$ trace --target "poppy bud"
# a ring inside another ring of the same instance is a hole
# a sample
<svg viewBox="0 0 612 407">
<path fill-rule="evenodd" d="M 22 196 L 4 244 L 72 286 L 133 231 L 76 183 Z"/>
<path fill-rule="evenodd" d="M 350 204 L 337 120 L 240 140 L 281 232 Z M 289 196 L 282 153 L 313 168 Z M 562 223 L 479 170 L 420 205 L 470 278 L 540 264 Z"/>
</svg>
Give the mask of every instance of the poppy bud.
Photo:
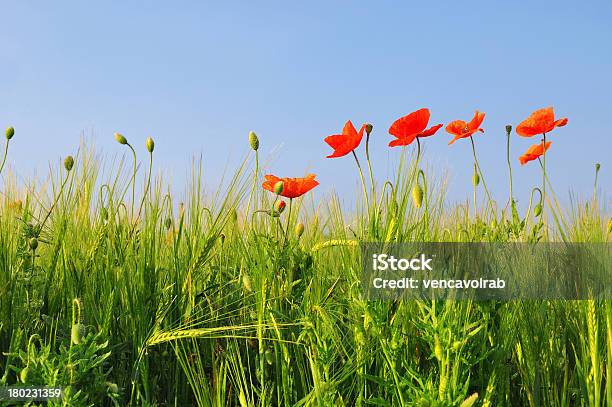
<svg viewBox="0 0 612 407">
<path fill-rule="evenodd" d="M 154 140 L 150 137 L 149 136 L 146 140 L 146 147 L 149 153 L 153 153 L 155 145 Z"/>
<path fill-rule="evenodd" d="M 599 172 L 601 166 L 600 163 L 596 163 L 595 166 L 596 172 Z"/>
<path fill-rule="evenodd" d="M 219 236 L 219 238 L 221 242 L 222 246 L 224 244 L 225 240 L 225 234 L 221 233 Z"/>
<path fill-rule="evenodd" d="M 245 273 L 242 277 L 242 282 L 244 289 L 248 292 L 252 292 L 252 283 L 250 277 L 246 274 Z"/>
<path fill-rule="evenodd" d="M 472 178 L 472 182 L 474 186 L 478 186 L 480 182 L 480 178 L 478 173 L 476 165 L 474 165 L 474 172 Z"/>
<path fill-rule="evenodd" d="M 74 161 L 73 157 L 69 155 L 69 156 L 66 157 L 64 161 L 64 166 L 67 171 L 70 172 L 73 167 L 74 163 Z"/>
<path fill-rule="evenodd" d="M 6 136 L 7 140 L 9 140 L 13 138 L 15 132 L 13 127 L 8 127 L 6 130 Z"/>
<path fill-rule="evenodd" d="M 274 353 L 272 349 L 270 348 L 268 348 L 265 352 L 265 359 L 268 364 L 268 365 L 272 365 L 274 361 Z"/>
<path fill-rule="evenodd" d="M 39 243 L 37 239 L 37 238 L 34 237 L 29 240 L 29 246 L 32 251 L 35 251 L 37 248 Z"/>
<path fill-rule="evenodd" d="M 20 375 L 20 379 L 22 383 L 26 383 L 28 379 L 29 367 L 26 366 L 26 367 L 21 370 Z"/>
<path fill-rule="evenodd" d="M 77 323 L 72 325 L 71 330 L 71 342 L 76 345 L 80 344 L 85 336 L 86 332 L 86 328 L 83 324 Z"/>
<path fill-rule="evenodd" d="M 259 140 L 255 132 L 251 131 L 249 133 L 249 143 L 251 147 L 254 151 L 257 151 L 259 147 Z"/>
<path fill-rule="evenodd" d="M 279 195 L 283 192 L 284 188 L 284 183 L 283 181 L 279 181 L 274 184 L 274 193 L 278 195 Z"/>
<path fill-rule="evenodd" d="M 510 134 L 512 130 L 512 125 L 506 125 L 506 128 L 505 126 L 507 134 L 510 135 Z"/>
<path fill-rule="evenodd" d="M 305 228 L 304 224 L 300 222 L 301 223 L 297 223 L 295 227 L 295 233 L 298 239 L 303 235 Z"/>
<path fill-rule="evenodd" d="M 116 141 L 121 144 L 124 145 L 128 144 L 127 143 L 127 139 L 121 134 L 117 132 L 114 135 Z"/>
<path fill-rule="evenodd" d="M 166 230 L 170 229 L 170 228 L 172 224 L 172 219 L 169 217 L 165 219 L 164 225 L 166 229 Z"/>
<path fill-rule="evenodd" d="M 534 216 L 537 217 L 541 215 L 542 211 L 542 205 L 538 203 L 535 207 L 534 210 Z"/>
<path fill-rule="evenodd" d="M 108 381 L 104 383 L 106 385 L 109 392 L 115 394 L 116 394 L 119 392 L 119 388 L 117 384 L 112 382 L 108 382 Z"/>
<path fill-rule="evenodd" d="M 423 191 L 418 182 L 413 188 L 412 192 L 412 196 L 413 202 L 416 208 L 420 208 L 422 203 L 423 197 Z"/>
<path fill-rule="evenodd" d="M 278 213 L 279 214 L 283 212 L 286 206 L 286 204 L 284 201 L 280 200 L 275 203 L 274 208 Z"/>
<path fill-rule="evenodd" d="M 373 128 L 373 125 L 369 123 L 368 122 L 365 126 L 365 130 L 367 135 L 369 136 Z"/>
</svg>

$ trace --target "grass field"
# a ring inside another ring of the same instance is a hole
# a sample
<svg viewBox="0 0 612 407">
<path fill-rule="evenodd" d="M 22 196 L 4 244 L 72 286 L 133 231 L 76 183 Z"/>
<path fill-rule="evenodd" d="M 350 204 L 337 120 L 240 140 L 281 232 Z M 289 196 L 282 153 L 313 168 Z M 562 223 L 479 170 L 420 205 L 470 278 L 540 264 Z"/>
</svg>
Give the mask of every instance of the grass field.
<svg viewBox="0 0 612 407">
<path fill-rule="evenodd" d="M 534 242 L 541 241 L 610 242 L 609 214 L 598 196 L 560 208 L 546 174 L 525 208 L 509 202 L 495 203 L 489 197 L 476 159 L 474 183 L 466 187 L 469 204 L 452 206 L 445 203 L 445 179 L 425 166 L 420 147 L 401 147 L 401 161 L 394 179 L 374 181 L 369 158 L 361 160 L 360 191 L 353 209 L 345 210 L 335 195 L 315 203 L 309 194 L 288 200 L 262 188 L 265 172 L 260 166 L 255 135 L 243 164 L 214 190 L 205 185 L 200 163 L 195 162 L 186 193 L 174 192 L 156 170 L 153 143 L 132 148 L 126 139 L 116 138 L 128 152 L 123 161 L 110 163 L 83 146 L 73 161 L 54 164 L 48 182 L 19 184 L 5 168 L 0 218 L 0 385 L 56 385 L 65 387 L 64 405 L 341 406 L 612 406 L 612 304 L 608 301 L 524 301 L 502 302 L 446 301 L 366 301 L 360 290 L 360 242 Z M 284 194 L 292 187 L 285 181 Z"/>
</svg>

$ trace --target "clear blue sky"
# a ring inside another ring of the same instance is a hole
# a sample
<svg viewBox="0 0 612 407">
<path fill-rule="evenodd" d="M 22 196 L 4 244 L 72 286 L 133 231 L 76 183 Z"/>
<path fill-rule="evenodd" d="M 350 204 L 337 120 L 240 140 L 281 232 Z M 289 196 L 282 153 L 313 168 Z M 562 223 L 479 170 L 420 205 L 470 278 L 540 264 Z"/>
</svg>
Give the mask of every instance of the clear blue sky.
<svg viewBox="0 0 612 407">
<path fill-rule="evenodd" d="M 351 157 L 329 160 L 324 158 L 331 150 L 321 139 L 340 130 L 345 120 L 374 123 L 372 150 L 379 179 L 399 153 L 399 149 L 389 150 L 387 129 L 394 119 L 424 106 L 432 109 L 432 124 L 471 118 L 476 108 L 486 112 L 484 135 L 477 136 L 477 148 L 488 185 L 499 200 L 507 196 L 504 125 L 518 123 L 537 108 L 553 105 L 558 116 L 569 116 L 569 126 L 554 131 L 548 162 L 553 183 L 559 195 L 591 193 L 594 162 L 601 162 L 600 185 L 609 195 L 612 184 L 612 136 L 610 126 L 612 115 L 612 2 L 604 1 L 504 2 L 350 2 L 208 2 L 16 2 L 2 1 L 2 33 L 0 37 L 0 127 L 13 125 L 17 130 L 8 161 L 19 174 L 46 174 L 49 162 L 77 149 L 83 130 L 103 154 L 116 155 L 124 152 L 111 135 L 119 130 L 145 154 L 144 141 L 149 134 L 156 139 L 157 164 L 180 185 L 188 172 L 191 157 L 203 153 L 207 177 L 213 185 L 229 161 L 233 164 L 248 151 L 247 134 L 253 128 L 260 136 L 263 156 L 278 148 L 270 170 L 281 176 L 301 176 L 308 170 L 320 175 L 319 195 L 337 189 L 347 201 L 359 185 Z M 451 136 L 442 131 L 425 141 L 427 158 L 450 174 L 450 201 L 470 197 L 471 153 L 469 142 L 462 140 L 449 147 Z M 533 141 L 513 136 L 512 151 L 516 188 L 524 204 L 527 191 L 541 180 L 536 164 L 519 167 L 517 158 Z"/>
</svg>

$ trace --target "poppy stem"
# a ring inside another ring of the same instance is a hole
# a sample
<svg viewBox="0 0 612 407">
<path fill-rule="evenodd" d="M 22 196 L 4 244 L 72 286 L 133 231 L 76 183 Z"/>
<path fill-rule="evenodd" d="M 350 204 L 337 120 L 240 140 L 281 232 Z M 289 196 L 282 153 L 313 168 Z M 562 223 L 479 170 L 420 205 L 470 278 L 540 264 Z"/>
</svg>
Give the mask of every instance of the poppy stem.
<svg viewBox="0 0 612 407">
<path fill-rule="evenodd" d="M 356 162 L 360 176 L 362 184 L 365 199 L 368 213 L 369 214 L 370 207 L 366 184 L 361 165 L 356 154 L 354 150 L 353 149 L 352 153 Z"/>
<path fill-rule="evenodd" d="M 546 133 L 543 133 L 543 149 L 542 168 L 543 172 L 542 181 L 542 191 L 543 199 L 542 197 L 543 202 L 542 215 L 541 219 L 544 221 L 545 220 L 546 208 L 546 152 Z"/>
<path fill-rule="evenodd" d="M 471 142 L 474 159 L 475 164 L 479 174 L 484 188 L 487 196 L 489 206 L 490 205 L 492 205 L 492 200 L 488 189 L 485 182 L 483 174 L 478 162 L 475 148 L 475 144 L 472 136 L 470 136 L 470 140 Z M 494 212 L 495 217 L 496 219 L 496 215 Z"/>
<path fill-rule="evenodd" d="M 131 182 L 132 182 L 132 192 L 131 213 L 131 217 L 132 219 L 134 214 L 135 194 L 135 185 L 136 181 L 137 165 L 137 159 L 136 154 L 134 149 L 129 142 L 125 144 L 130 148 L 133 156 L 133 174 Z"/>
<path fill-rule="evenodd" d="M 255 150 L 255 164 L 256 162 L 255 169 L 253 179 L 253 183 L 249 197 L 248 203 L 247 206 L 247 217 L 250 210 L 251 202 L 256 188 L 258 175 L 259 160 L 258 159 L 258 152 L 259 151 Z"/>
<path fill-rule="evenodd" d="M 510 201 L 511 207 L 514 211 L 513 187 L 513 178 L 511 162 L 510 157 L 510 136 L 511 132 L 509 130 L 507 133 L 507 160 L 509 171 L 510 193 Z"/>
<path fill-rule="evenodd" d="M 292 204 L 293 198 L 290 198 L 289 201 L 289 206 L 285 231 L 283 247 L 285 246 L 288 240 L 288 233 L 290 224 L 292 209 Z"/>
<path fill-rule="evenodd" d="M 376 200 L 375 195 L 375 188 L 373 174 L 370 158 L 369 151 L 369 144 L 370 136 L 369 132 L 366 136 L 366 140 L 365 149 L 366 159 L 368 167 L 369 174 L 372 194 L 374 198 L 374 202 Z"/>
<path fill-rule="evenodd" d="M 7 157 L 9 144 L 9 140 L 7 137 L 6 144 L 4 153 L 4 157 L 1 165 L 0 166 L 0 173 L 1 173 L 5 165 Z"/>
</svg>

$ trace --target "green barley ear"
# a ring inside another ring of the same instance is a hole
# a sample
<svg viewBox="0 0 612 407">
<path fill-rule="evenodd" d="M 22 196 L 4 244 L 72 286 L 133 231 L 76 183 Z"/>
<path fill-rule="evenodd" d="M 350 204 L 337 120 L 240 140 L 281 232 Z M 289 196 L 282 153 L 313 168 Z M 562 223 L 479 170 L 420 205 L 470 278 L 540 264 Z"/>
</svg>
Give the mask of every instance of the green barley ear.
<svg viewBox="0 0 612 407">
<path fill-rule="evenodd" d="M 64 161 L 64 165 L 65 169 L 69 172 L 71 171 L 74 165 L 74 158 L 70 155 L 66 157 Z"/>
<path fill-rule="evenodd" d="M 246 274 L 245 273 L 242 277 L 242 282 L 244 289 L 248 292 L 252 292 L 252 283 L 250 277 Z"/>
<path fill-rule="evenodd" d="M 36 251 L 37 248 L 39 244 L 38 239 L 34 237 L 32 237 L 29 241 L 28 243 L 30 248 L 32 251 Z"/>
<path fill-rule="evenodd" d="M 296 224 L 295 229 L 295 233 L 298 239 L 303 235 L 305 228 L 304 224 L 300 222 L 301 223 Z"/>
<path fill-rule="evenodd" d="M 146 141 L 146 146 L 147 150 L 149 153 L 153 153 L 155 145 L 154 140 L 150 137 L 148 137 Z"/>
<path fill-rule="evenodd" d="M 416 208 L 420 208 L 422 204 L 423 198 L 423 190 L 419 184 L 418 183 L 413 187 L 412 192 L 412 197 L 414 205 Z"/>
<path fill-rule="evenodd" d="M 249 143 L 251 147 L 254 151 L 257 151 L 259 147 L 259 140 L 255 132 L 251 131 L 249 133 Z"/>
<path fill-rule="evenodd" d="M 116 141 L 121 144 L 124 145 L 125 145 L 128 143 L 126 138 L 121 134 L 117 132 L 114 135 Z"/>
<path fill-rule="evenodd" d="M 284 183 L 283 181 L 279 181 L 274 184 L 274 192 L 276 195 L 280 195 L 283 192 L 284 188 Z"/>
<path fill-rule="evenodd" d="M 15 131 L 13 127 L 11 126 L 6 129 L 6 138 L 7 140 L 11 140 L 13 138 Z"/>
<path fill-rule="evenodd" d="M 474 172 L 472 178 L 472 182 L 474 186 L 478 186 L 480 182 L 480 176 L 479 176 L 476 164 L 474 164 Z"/>
</svg>

